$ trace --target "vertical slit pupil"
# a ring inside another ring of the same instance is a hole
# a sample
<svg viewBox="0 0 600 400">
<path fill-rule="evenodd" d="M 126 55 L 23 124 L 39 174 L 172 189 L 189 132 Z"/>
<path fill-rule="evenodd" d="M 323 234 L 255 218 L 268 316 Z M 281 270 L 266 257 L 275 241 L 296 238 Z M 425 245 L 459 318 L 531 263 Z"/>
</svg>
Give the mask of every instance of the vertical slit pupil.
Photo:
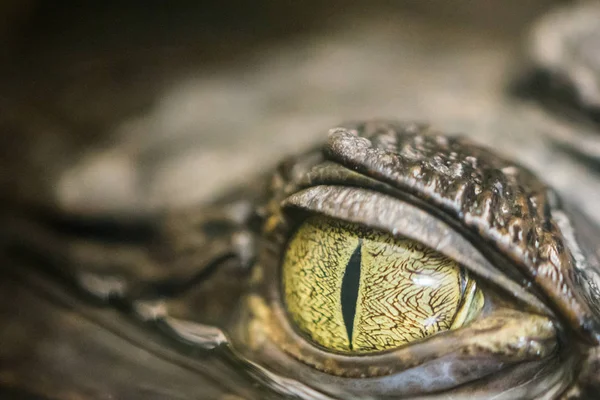
<svg viewBox="0 0 600 400">
<path fill-rule="evenodd" d="M 352 341 L 353 329 L 357 303 L 361 269 L 361 252 L 362 240 L 361 240 L 352 255 L 348 263 L 342 280 L 341 293 L 341 299 L 342 313 L 350 345 L 350 349 L 352 349 Z"/>
</svg>

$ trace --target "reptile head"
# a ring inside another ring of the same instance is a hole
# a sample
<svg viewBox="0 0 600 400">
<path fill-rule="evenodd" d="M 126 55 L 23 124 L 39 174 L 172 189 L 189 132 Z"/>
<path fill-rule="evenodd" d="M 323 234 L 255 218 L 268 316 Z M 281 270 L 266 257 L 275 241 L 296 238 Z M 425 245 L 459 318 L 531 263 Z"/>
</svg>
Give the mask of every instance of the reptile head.
<svg viewBox="0 0 600 400">
<path fill-rule="evenodd" d="M 162 390 L 176 382 L 178 398 L 199 398 L 406 399 L 478 398 L 485 399 L 593 398 L 599 387 L 600 283 L 597 244 L 600 234 L 595 225 L 560 201 L 556 193 L 527 169 L 461 137 L 448 135 L 420 124 L 374 121 L 332 128 L 325 146 L 282 162 L 275 172 L 209 205 L 163 213 L 137 226 L 32 213 L 8 217 L 3 226 L 10 234 L 3 237 L 11 249 L 37 255 L 33 269 L 9 263 L 3 271 L 10 288 L 28 285 L 43 294 L 32 307 L 43 312 L 21 313 L 12 323 L 12 333 L 3 352 L 20 351 L 15 344 L 41 322 L 52 329 L 34 331 L 40 350 L 30 354 L 43 379 L 30 373 L 29 363 L 14 365 L 9 374 L 0 374 L 0 384 L 63 398 L 66 389 L 83 397 L 145 398 L 130 378 L 149 379 Z M 101 383 L 91 382 L 89 375 L 98 371 L 107 378 Z M 43 378 L 69 376 L 71 381 Z M 141 350 L 149 362 L 139 362 Z"/>
<path fill-rule="evenodd" d="M 322 149 L 285 162 L 272 178 L 267 201 L 258 209 L 262 219 L 251 278 L 229 330 L 233 347 L 242 357 L 282 378 L 291 379 L 324 394 L 344 398 L 482 398 L 512 399 L 554 398 L 574 384 L 600 341 L 599 268 L 592 249 L 579 240 L 579 227 L 587 221 L 568 213 L 555 192 L 528 170 L 462 138 L 441 133 L 423 125 L 375 121 L 334 128 Z"/>
</svg>

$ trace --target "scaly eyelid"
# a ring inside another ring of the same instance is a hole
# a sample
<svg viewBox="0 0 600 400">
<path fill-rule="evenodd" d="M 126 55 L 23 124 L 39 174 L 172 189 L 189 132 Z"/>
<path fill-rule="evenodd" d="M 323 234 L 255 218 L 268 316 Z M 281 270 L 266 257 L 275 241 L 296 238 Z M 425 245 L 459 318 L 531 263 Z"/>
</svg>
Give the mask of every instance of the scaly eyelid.
<svg viewBox="0 0 600 400">
<path fill-rule="evenodd" d="M 419 242 L 453 259 L 478 276 L 505 290 L 518 300 L 528 305 L 532 311 L 543 315 L 554 316 L 553 312 L 539 299 L 516 282 L 510 279 L 486 258 L 463 236 L 443 221 L 415 206 L 384 194 L 368 190 L 350 187 L 324 185 L 311 187 L 290 196 L 281 203 L 284 210 L 298 209 L 335 218 L 354 223 L 362 224 Z"/>
</svg>

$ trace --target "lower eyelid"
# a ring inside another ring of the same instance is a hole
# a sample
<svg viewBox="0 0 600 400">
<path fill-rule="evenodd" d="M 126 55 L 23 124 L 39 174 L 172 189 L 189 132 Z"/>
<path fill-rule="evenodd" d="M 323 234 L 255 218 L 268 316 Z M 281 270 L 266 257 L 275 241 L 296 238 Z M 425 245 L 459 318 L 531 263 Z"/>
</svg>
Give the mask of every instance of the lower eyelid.
<svg viewBox="0 0 600 400">
<path fill-rule="evenodd" d="M 473 366 L 464 371 L 465 382 L 481 377 L 476 367 L 482 359 L 486 359 L 499 368 L 505 368 L 525 362 L 533 362 L 550 359 L 556 352 L 558 344 L 558 329 L 553 321 L 546 317 L 503 307 L 495 307 L 460 330 L 451 330 L 441 335 L 436 335 L 392 351 L 370 356 L 360 356 L 341 354 L 318 347 L 297 335 L 283 309 L 274 303 L 272 309 L 268 308 L 266 303 L 259 307 L 262 299 L 252 297 L 247 300 L 255 300 L 246 304 L 256 323 L 251 325 L 269 327 L 265 332 L 269 340 L 265 342 L 262 331 L 255 332 L 247 339 L 239 338 L 235 340 L 259 340 L 263 344 L 253 349 L 265 363 L 279 365 L 294 376 L 301 369 L 303 377 L 311 382 L 342 379 L 337 383 L 347 385 L 354 378 L 377 377 L 387 375 L 396 375 L 429 362 L 433 364 L 448 357 L 457 357 L 462 360 L 461 364 Z"/>
</svg>

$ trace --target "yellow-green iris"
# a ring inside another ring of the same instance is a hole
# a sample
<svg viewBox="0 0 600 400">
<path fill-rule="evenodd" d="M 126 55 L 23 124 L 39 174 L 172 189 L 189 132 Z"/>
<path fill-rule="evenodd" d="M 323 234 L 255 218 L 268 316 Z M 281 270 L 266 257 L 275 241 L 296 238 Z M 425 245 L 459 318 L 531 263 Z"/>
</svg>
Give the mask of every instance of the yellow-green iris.
<svg viewBox="0 0 600 400">
<path fill-rule="evenodd" d="M 467 272 L 454 261 L 435 251 L 412 240 L 395 238 L 389 234 L 346 222 L 318 216 L 304 222 L 289 243 L 283 262 L 283 285 L 287 308 L 296 325 L 317 344 L 325 348 L 345 353 L 367 353 L 390 349 L 466 324 L 483 306 L 483 296 Z"/>
</svg>

